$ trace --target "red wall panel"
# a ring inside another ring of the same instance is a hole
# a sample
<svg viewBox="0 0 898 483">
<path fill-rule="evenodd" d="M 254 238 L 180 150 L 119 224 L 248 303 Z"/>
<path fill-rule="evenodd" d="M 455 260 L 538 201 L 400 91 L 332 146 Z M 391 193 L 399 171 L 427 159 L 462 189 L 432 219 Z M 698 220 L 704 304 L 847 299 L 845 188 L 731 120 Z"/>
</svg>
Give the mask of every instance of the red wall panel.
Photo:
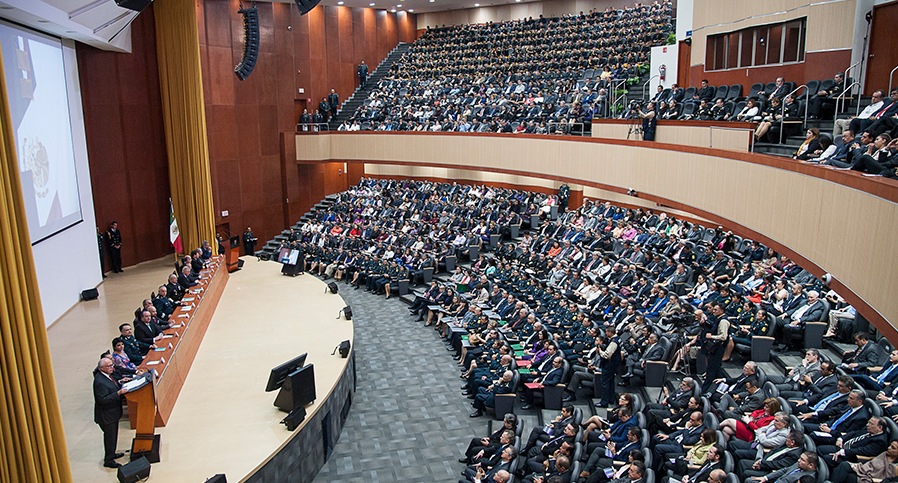
<svg viewBox="0 0 898 483">
<path fill-rule="evenodd" d="M 98 225 L 103 229 L 113 220 L 118 221 L 123 237 L 122 259 L 125 266 L 160 257 L 173 252 L 168 236 L 170 192 L 158 77 L 153 9 L 149 7 L 131 25 L 132 54 L 122 54 L 104 51 L 78 43 L 76 49 L 78 60 L 84 118 L 94 206 Z"/>
</svg>

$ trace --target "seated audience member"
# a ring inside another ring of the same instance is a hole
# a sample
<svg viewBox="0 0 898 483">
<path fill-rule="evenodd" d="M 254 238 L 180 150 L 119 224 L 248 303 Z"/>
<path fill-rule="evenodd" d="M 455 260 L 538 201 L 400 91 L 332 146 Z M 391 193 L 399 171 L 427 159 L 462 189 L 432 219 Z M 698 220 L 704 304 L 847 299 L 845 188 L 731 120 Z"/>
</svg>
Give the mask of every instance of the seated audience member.
<svg viewBox="0 0 898 483">
<path fill-rule="evenodd" d="M 772 126 L 782 120 L 784 116 L 782 105 L 779 97 L 774 97 L 760 114 L 761 118 L 759 124 L 754 133 L 755 138 L 755 142 L 769 142 L 767 134 Z"/>
<path fill-rule="evenodd" d="M 898 464 L 898 441 L 893 440 L 885 451 L 872 459 L 861 462 L 851 462 L 840 459 L 835 467 L 830 473 L 830 481 L 848 483 L 872 483 L 878 480 L 895 481 L 896 473 L 895 469 Z"/>
<path fill-rule="evenodd" d="M 197 278 L 191 273 L 191 269 L 189 265 L 186 265 L 181 268 L 181 272 L 178 278 L 178 283 L 182 288 L 186 292 L 190 288 L 195 286 L 199 284 Z"/>
<path fill-rule="evenodd" d="M 487 407 L 495 407 L 495 394 L 505 394 L 510 393 L 514 390 L 511 386 L 511 381 L 514 374 L 510 371 L 506 371 L 498 382 L 480 390 L 481 392 L 476 395 L 474 399 L 474 406 L 475 410 L 469 417 L 477 417 L 481 416 Z"/>
<path fill-rule="evenodd" d="M 812 348 L 805 350 L 805 356 L 799 365 L 794 367 L 784 376 L 773 374 L 767 374 L 767 381 L 773 383 L 780 392 L 789 391 L 801 391 L 821 377 L 821 364 L 819 360 L 819 351 Z"/>
<path fill-rule="evenodd" d="M 111 353 L 114 365 L 124 374 L 133 375 L 142 372 L 142 370 L 138 370 L 137 365 L 133 363 L 128 355 L 125 351 L 124 342 L 121 337 L 117 337 L 112 340 L 113 351 Z"/>
<path fill-rule="evenodd" d="M 512 469 L 512 463 L 517 456 L 517 452 L 513 446 L 507 445 L 502 452 L 497 454 L 497 458 L 492 459 L 467 468 L 464 473 L 465 479 L 460 479 L 459 483 L 477 482 L 475 483 L 495 481 L 498 482 L 509 480 L 505 477 Z"/>
<path fill-rule="evenodd" d="M 521 452 L 526 454 L 538 443 L 548 441 L 562 433 L 566 426 L 574 422 L 574 406 L 571 404 L 564 404 L 558 416 L 553 420 L 542 427 L 536 427 L 532 429 L 527 442 Z"/>
<path fill-rule="evenodd" d="M 152 315 L 150 311 L 145 310 L 140 313 L 140 321 L 136 323 L 136 327 L 133 335 L 140 341 L 146 344 L 152 344 L 161 339 L 163 335 L 162 330 L 156 322 L 152 320 Z"/>
<path fill-rule="evenodd" d="M 776 483 L 805 483 L 805 477 L 808 477 L 810 482 L 816 482 L 816 474 L 819 462 L 817 454 L 811 451 L 805 451 L 794 464 L 780 469 L 764 476 L 750 478 L 749 482 L 753 482 L 757 481 L 763 483 L 769 482 Z"/>
<path fill-rule="evenodd" d="M 893 140 L 889 134 L 884 133 L 877 136 L 874 141 L 868 146 L 865 154 L 861 155 L 859 159 L 852 165 L 851 170 L 892 178 L 896 178 L 895 168 L 898 167 L 898 139 Z"/>
<path fill-rule="evenodd" d="M 133 334 L 133 329 L 131 324 L 126 323 L 119 326 L 120 334 L 120 338 L 123 343 L 123 349 L 132 363 L 136 365 L 140 365 L 144 357 L 149 350 L 157 347 L 152 343 L 148 343 L 138 340 Z"/>
<path fill-rule="evenodd" d="M 736 456 L 740 458 L 752 458 L 754 453 L 760 448 L 767 449 L 779 447 L 785 443 L 789 430 L 790 418 L 785 412 L 779 412 L 774 417 L 773 421 L 766 425 L 758 428 L 754 430 L 754 436 L 751 441 L 747 441 L 740 438 L 731 438 L 727 444 L 727 448 Z"/>
<path fill-rule="evenodd" d="M 667 460 L 667 458 L 686 453 L 684 446 L 697 446 L 703 438 L 703 434 L 710 429 L 705 426 L 703 416 L 700 411 L 693 411 L 686 422 L 684 428 L 673 432 L 669 435 L 665 434 L 657 434 L 653 436 L 650 444 L 653 452 L 653 461 L 660 463 Z M 713 443 L 712 440 L 707 443 Z"/>
<path fill-rule="evenodd" d="M 886 450 L 889 444 L 886 432 L 886 423 L 879 417 L 874 416 L 868 419 L 861 429 L 846 434 L 830 444 L 817 446 L 817 452 L 820 458 L 825 463 L 832 469 L 842 461 L 853 463 L 858 463 L 858 456 L 867 457 L 872 457 Z"/>
<path fill-rule="evenodd" d="M 880 350 L 879 345 L 872 341 L 870 335 L 865 332 L 860 332 L 854 335 L 854 341 L 857 347 L 856 350 L 845 354 L 842 361 L 838 366 L 847 373 L 860 373 L 869 368 L 878 365 L 880 357 Z"/>
<path fill-rule="evenodd" d="M 603 469 L 597 468 L 591 471 L 587 465 L 582 466 L 583 469 L 578 476 L 585 483 L 605 483 L 609 482 L 616 483 L 637 483 L 641 482 L 645 474 L 645 457 L 642 450 L 635 449 L 629 452 L 629 463 L 615 468 L 609 477 Z"/>
<path fill-rule="evenodd" d="M 732 437 L 736 437 L 744 441 L 753 442 L 755 438 L 755 431 L 768 425 L 773 422 L 775 415 L 781 410 L 779 401 L 775 398 L 768 398 L 763 401 L 763 407 L 748 414 L 744 414 L 740 417 L 726 419 L 719 423 L 719 428 L 727 439 L 728 442 Z"/>
<path fill-rule="evenodd" d="M 806 132 L 806 139 L 800 146 L 797 152 L 793 155 L 793 159 L 806 160 L 813 158 L 818 150 L 822 152 L 819 141 L 820 135 L 819 129 L 815 128 L 809 128 Z"/>
<path fill-rule="evenodd" d="M 184 294 L 184 288 L 179 284 L 178 279 L 178 274 L 173 273 L 168 276 L 168 283 L 165 285 L 167 297 L 171 300 L 175 302 L 180 301 Z"/>
<path fill-rule="evenodd" d="M 852 374 L 851 377 L 860 385 L 871 392 L 873 398 L 879 392 L 886 390 L 893 385 L 898 377 L 898 349 L 893 349 L 890 353 L 888 362 L 881 370 L 874 372 L 869 375 L 859 374 Z"/>
<path fill-rule="evenodd" d="M 756 477 L 762 477 L 796 463 L 803 452 L 805 437 L 801 431 L 793 429 L 788 433 L 784 446 L 774 448 L 766 452 L 760 451 L 764 455 L 759 459 L 757 453 L 747 452 L 748 457 L 739 459 L 735 468 L 739 481 L 743 481 L 747 478 Z"/>
<path fill-rule="evenodd" d="M 518 423 L 517 417 L 512 413 L 507 413 L 503 419 L 503 426 L 487 437 L 481 438 L 473 438 L 470 443 L 465 453 L 465 457 L 459 459 L 459 462 L 468 464 L 473 463 L 483 458 L 488 458 L 494 455 L 502 445 L 500 442 L 505 431 L 511 431 L 511 438 L 510 440 L 513 444 L 515 431 Z"/>
<path fill-rule="evenodd" d="M 885 94 L 883 90 L 880 89 L 873 92 L 871 99 L 871 103 L 867 106 L 856 116 L 852 116 L 846 119 L 837 119 L 834 121 L 833 140 L 839 136 L 846 130 L 854 126 L 853 132 L 858 132 L 864 130 L 879 117 L 870 120 L 877 112 L 886 107 L 884 102 Z"/>
<path fill-rule="evenodd" d="M 665 385 L 663 391 L 665 396 L 657 403 L 647 403 L 643 409 L 646 419 L 646 424 L 648 428 L 654 422 L 666 419 L 671 417 L 671 415 L 686 408 L 694 391 L 695 383 L 694 379 L 690 377 L 685 377 L 679 384 L 678 388 L 672 394 Z"/>
<path fill-rule="evenodd" d="M 158 288 L 157 296 L 152 301 L 153 306 L 156 308 L 158 317 L 163 320 L 169 320 L 176 306 L 181 305 L 172 301 L 168 296 L 168 292 L 167 285 L 163 285 Z"/>
<path fill-rule="evenodd" d="M 694 100 L 711 102 L 716 94 L 716 90 L 714 87 L 710 86 L 707 79 L 703 79 L 700 86 L 697 90 L 693 98 Z"/>
<path fill-rule="evenodd" d="M 200 258 L 205 261 L 210 259 L 213 254 L 209 241 L 205 240 L 201 243 L 200 252 Z"/>
<path fill-rule="evenodd" d="M 746 385 L 747 381 L 751 380 L 757 385 L 758 378 L 757 373 L 757 364 L 753 361 L 748 361 L 743 366 L 742 372 L 738 377 L 722 378 L 714 379 L 712 387 L 716 388 L 710 396 L 711 401 L 717 403 L 720 409 L 732 406 L 748 395 L 748 391 Z"/>
<path fill-rule="evenodd" d="M 664 466 L 672 470 L 675 476 L 671 477 L 666 476 L 661 479 L 661 483 L 677 483 L 700 482 L 706 481 L 714 470 L 722 470 L 724 461 L 724 449 L 720 444 L 714 443 L 710 445 L 698 445 L 694 447 L 690 451 L 706 447 L 703 457 L 699 457 L 697 451 L 693 451 L 693 456 L 687 464 L 686 458 L 682 457 L 676 459 L 675 463 L 665 462 Z M 713 439 L 716 439 L 716 434 L 712 430 L 708 429 L 714 435 Z M 707 441 L 704 437 L 702 441 Z"/>
<path fill-rule="evenodd" d="M 776 320 L 777 328 L 782 334 L 782 338 L 783 346 L 794 348 L 796 343 L 795 339 L 803 340 L 805 324 L 808 322 L 816 322 L 822 320 L 825 314 L 825 305 L 819 298 L 819 293 L 813 289 L 807 293 L 807 299 L 801 304 L 791 309 L 784 314 L 782 318 Z"/>
<path fill-rule="evenodd" d="M 746 122 L 754 120 L 756 116 L 760 115 L 759 108 L 757 101 L 753 98 L 749 98 L 744 108 L 735 116 L 734 120 Z"/>
<path fill-rule="evenodd" d="M 835 108 L 836 99 L 845 89 L 844 74 L 839 72 L 834 75 L 834 84 L 830 87 L 826 89 L 822 89 L 809 99 L 808 114 L 809 118 L 814 119 L 832 118 Z"/>
<path fill-rule="evenodd" d="M 818 445 L 833 444 L 840 438 L 845 435 L 863 428 L 869 418 L 869 414 L 863 405 L 865 395 L 863 391 L 855 389 L 850 392 L 847 398 L 847 406 L 840 406 L 841 411 L 833 411 L 829 417 L 822 416 L 808 419 L 803 424 L 805 431 Z"/>
<path fill-rule="evenodd" d="M 775 98 L 781 98 L 789 93 L 787 91 L 787 86 L 785 85 L 785 81 L 783 77 L 777 77 L 775 84 L 769 91 L 766 89 L 758 94 L 759 97 L 770 101 Z"/>
</svg>

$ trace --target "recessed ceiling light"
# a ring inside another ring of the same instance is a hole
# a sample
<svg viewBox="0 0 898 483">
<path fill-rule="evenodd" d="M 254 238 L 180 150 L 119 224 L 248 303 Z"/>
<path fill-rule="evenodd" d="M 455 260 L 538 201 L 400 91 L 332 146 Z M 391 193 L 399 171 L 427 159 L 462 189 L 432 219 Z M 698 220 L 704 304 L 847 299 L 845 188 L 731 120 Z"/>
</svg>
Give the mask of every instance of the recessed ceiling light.
<svg viewBox="0 0 898 483">
<path fill-rule="evenodd" d="M 338 5 L 342 5 L 345 3 L 342 1 L 343 0 L 337 2 Z"/>
<path fill-rule="evenodd" d="M 375 3 L 371 2 L 373 3 L 369 3 L 369 6 L 375 6 Z"/>
<path fill-rule="evenodd" d="M 408 9 L 408 12 L 414 12 L 414 9 Z"/>
<path fill-rule="evenodd" d="M 397 10 L 394 8 L 390 10 L 392 13 L 395 13 Z"/>
<path fill-rule="evenodd" d="M 402 6 L 402 4 L 398 4 L 397 3 L 396 8 L 401 8 Z"/>
<path fill-rule="evenodd" d="M 475 3 L 474 5 L 475 7 L 479 7 L 480 5 L 479 3 Z"/>
</svg>

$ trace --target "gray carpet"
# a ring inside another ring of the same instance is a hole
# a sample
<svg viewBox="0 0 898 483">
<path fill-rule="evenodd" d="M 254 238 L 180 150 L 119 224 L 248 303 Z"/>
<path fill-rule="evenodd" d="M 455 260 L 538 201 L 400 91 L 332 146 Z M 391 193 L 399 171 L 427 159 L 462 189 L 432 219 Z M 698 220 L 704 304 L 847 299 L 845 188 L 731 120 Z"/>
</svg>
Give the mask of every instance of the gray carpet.
<svg viewBox="0 0 898 483">
<path fill-rule="evenodd" d="M 368 483 L 406 481 L 457 481 L 464 466 L 458 462 L 472 437 L 486 435 L 488 416 L 470 419 L 471 401 L 462 395 L 459 367 L 434 331 L 409 314 L 407 305 L 395 298 L 390 301 L 340 283 L 340 294 L 352 308 L 357 369 L 357 388 L 346 424 L 330 458 L 317 476 L 314 482 Z"/>
</svg>

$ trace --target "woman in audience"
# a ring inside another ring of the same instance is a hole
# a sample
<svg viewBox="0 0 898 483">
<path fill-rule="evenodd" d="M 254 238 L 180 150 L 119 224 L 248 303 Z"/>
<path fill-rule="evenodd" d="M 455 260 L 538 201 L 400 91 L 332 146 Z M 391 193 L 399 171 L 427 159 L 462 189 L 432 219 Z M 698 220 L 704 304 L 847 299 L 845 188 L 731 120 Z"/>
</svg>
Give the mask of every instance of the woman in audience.
<svg viewBox="0 0 898 483">
<path fill-rule="evenodd" d="M 749 442 L 754 441 L 755 435 L 755 430 L 766 426 L 772 423 L 776 414 L 780 409 L 780 402 L 775 398 L 768 398 L 763 402 L 764 406 L 748 415 L 743 415 L 741 419 L 737 419 L 729 418 L 719 423 L 719 429 L 723 434 L 727 443 L 733 437 Z"/>
<path fill-rule="evenodd" d="M 618 406 L 607 411 L 608 418 L 604 421 L 598 416 L 593 416 L 581 424 L 584 431 L 582 440 L 583 444 L 587 442 L 589 433 L 595 430 L 602 430 L 609 429 L 611 425 L 618 421 L 620 410 L 625 407 L 629 409 L 631 414 L 634 414 L 633 407 L 633 396 L 628 393 L 624 393 L 619 396 L 618 402 Z"/>
<path fill-rule="evenodd" d="M 145 371 L 142 369 L 139 370 L 137 366 L 131 362 L 129 357 L 124 350 L 124 343 L 122 339 L 117 337 L 112 340 L 113 350 L 112 355 L 113 362 L 115 366 L 121 369 L 124 374 L 139 374 Z"/>
<path fill-rule="evenodd" d="M 663 462 L 661 473 L 666 473 L 667 470 L 671 470 L 676 474 L 686 474 L 689 465 L 696 466 L 700 466 L 704 465 L 710 448 L 717 443 L 717 433 L 714 429 L 706 428 L 701 432 L 701 440 L 696 445 L 689 449 L 685 456 L 675 459 L 673 463 L 669 460 Z"/>
<path fill-rule="evenodd" d="M 812 158 L 806 162 L 819 163 L 827 159 L 834 154 L 838 147 L 834 144 L 829 136 L 825 135 L 820 137 L 819 142 L 820 145 L 818 150 L 813 153 Z"/>
<path fill-rule="evenodd" d="M 894 483 L 898 474 L 898 441 L 892 440 L 886 451 L 870 460 L 862 460 L 856 463 L 849 462 L 841 458 L 837 459 L 837 466 L 831 471 L 830 481 L 842 483 L 873 483 L 880 480 L 884 483 Z"/>
<path fill-rule="evenodd" d="M 686 294 L 687 299 L 692 300 L 694 304 L 699 303 L 703 300 L 703 296 L 708 292 L 709 288 L 707 280 L 704 274 L 698 274 L 695 285 L 691 291 Z"/>
<path fill-rule="evenodd" d="M 754 133 L 755 142 L 769 142 L 766 136 L 772 126 L 783 118 L 783 113 L 782 104 L 778 96 L 771 99 L 770 103 L 760 115 L 761 117 L 760 122 Z"/>
<path fill-rule="evenodd" d="M 820 149 L 820 131 L 816 128 L 809 128 L 806 132 L 806 139 L 800 146 L 797 152 L 792 157 L 799 160 L 806 160 L 811 159 L 816 151 Z"/>
<path fill-rule="evenodd" d="M 758 116 L 759 112 L 759 108 L 757 104 L 757 100 L 753 98 L 749 98 L 744 108 L 735 116 L 734 120 L 746 122 L 754 120 L 755 116 Z"/>
</svg>

